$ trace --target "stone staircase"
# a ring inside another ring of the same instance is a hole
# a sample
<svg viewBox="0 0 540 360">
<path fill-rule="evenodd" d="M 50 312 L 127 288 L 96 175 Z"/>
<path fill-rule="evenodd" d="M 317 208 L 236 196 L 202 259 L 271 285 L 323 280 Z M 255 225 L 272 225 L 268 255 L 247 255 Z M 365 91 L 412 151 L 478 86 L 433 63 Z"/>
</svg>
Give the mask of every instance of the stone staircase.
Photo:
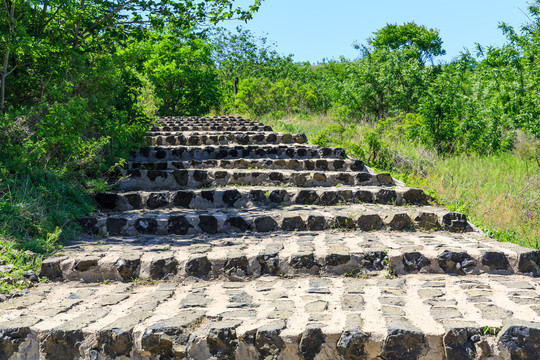
<svg viewBox="0 0 540 360">
<path fill-rule="evenodd" d="M 148 135 L 149 147 L 133 153 L 126 169 L 114 175 L 115 191 L 95 195 L 100 210 L 79 222 L 90 235 L 64 248 L 64 253 L 44 260 L 40 274 L 50 279 L 21 296 L 0 303 L 0 359 L 372 359 L 540 359 L 540 252 L 487 238 L 460 214 L 436 207 L 421 189 L 408 188 L 385 173 L 375 173 L 360 161 L 348 159 L 343 150 L 307 145 L 305 135 L 276 133 L 263 124 L 233 117 L 164 118 Z"/>
</svg>

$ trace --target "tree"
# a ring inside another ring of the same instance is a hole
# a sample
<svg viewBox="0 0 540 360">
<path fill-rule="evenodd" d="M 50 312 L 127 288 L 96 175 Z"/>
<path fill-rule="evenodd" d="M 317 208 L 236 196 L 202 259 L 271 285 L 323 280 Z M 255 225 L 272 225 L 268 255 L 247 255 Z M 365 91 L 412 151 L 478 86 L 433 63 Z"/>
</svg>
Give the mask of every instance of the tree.
<svg viewBox="0 0 540 360">
<path fill-rule="evenodd" d="M 403 50 L 407 48 L 414 48 L 417 52 L 418 59 L 423 65 L 428 60 L 433 63 L 433 57 L 446 54 L 446 52 L 442 47 L 442 40 L 439 35 L 439 30 L 435 29 L 427 29 L 424 25 L 420 26 L 413 22 L 409 22 L 402 25 L 393 24 L 389 24 L 374 33 L 374 37 L 368 39 L 368 43 L 375 51 L 383 49 L 390 50 Z"/>
<path fill-rule="evenodd" d="M 248 20 L 259 7 L 262 0 L 254 0 L 251 6 L 244 8 L 234 6 L 234 0 L 167 0 L 163 1 L 145 0 L 98 0 L 94 1 L 80 0 L 0 0 L 0 82 L 0 112 L 5 112 L 9 100 L 9 106 L 20 106 L 24 103 L 31 105 L 43 100 L 46 87 L 65 87 L 59 93 L 68 93 L 77 90 L 77 75 L 84 71 L 85 61 L 93 55 L 107 52 L 112 53 L 121 42 L 132 36 L 143 37 L 147 28 L 161 29 L 167 26 L 174 28 L 177 36 L 187 36 L 201 30 L 200 25 L 206 23 L 214 24 L 220 21 L 233 18 Z M 13 86 L 8 86 L 7 80 L 12 82 Z"/>
</svg>

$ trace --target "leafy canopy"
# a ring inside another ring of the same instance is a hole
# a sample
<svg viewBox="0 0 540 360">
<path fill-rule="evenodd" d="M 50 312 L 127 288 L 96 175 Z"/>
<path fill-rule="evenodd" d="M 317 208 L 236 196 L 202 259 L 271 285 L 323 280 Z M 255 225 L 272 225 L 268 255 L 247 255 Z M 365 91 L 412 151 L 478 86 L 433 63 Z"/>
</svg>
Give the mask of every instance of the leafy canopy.
<svg viewBox="0 0 540 360">
<path fill-rule="evenodd" d="M 418 25 L 413 22 L 409 22 L 402 25 L 394 24 L 389 24 L 374 33 L 374 37 L 368 39 L 368 43 L 375 51 L 383 49 L 390 50 L 403 50 L 407 48 L 414 48 L 418 51 L 419 59 L 424 65 L 427 59 L 433 62 L 433 57 L 446 54 L 446 52 L 442 47 L 443 42 L 439 35 L 439 30 L 435 29 L 429 29 L 422 25 Z"/>
</svg>

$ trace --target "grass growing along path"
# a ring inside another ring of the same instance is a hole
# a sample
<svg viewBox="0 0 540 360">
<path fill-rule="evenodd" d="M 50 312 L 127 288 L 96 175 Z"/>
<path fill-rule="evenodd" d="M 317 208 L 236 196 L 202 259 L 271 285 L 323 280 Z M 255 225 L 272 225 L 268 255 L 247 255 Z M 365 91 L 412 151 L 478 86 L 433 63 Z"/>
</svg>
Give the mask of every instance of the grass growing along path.
<svg viewBox="0 0 540 360">
<path fill-rule="evenodd" d="M 421 187 L 443 206 L 466 214 L 471 222 L 482 229 L 488 235 L 500 241 L 509 241 L 526 247 L 540 249 L 540 167 L 534 162 L 525 160 L 513 153 L 494 154 L 483 157 L 463 154 L 441 157 L 434 151 L 401 136 L 399 130 L 384 129 L 377 135 L 380 148 L 374 148 L 367 144 L 366 135 L 373 134 L 373 127 L 367 124 L 342 123 L 328 116 L 306 116 L 283 119 L 261 118 L 262 122 L 273 127 L 275 131 L 306 133 L 311 143 L 329 146 L 337 146 L 345 148 L 349 156 L 361 158 L 369 165 L 377 169 L 391 172 L 394 177 L 404 181 L 408 186 Z"/>
</svg>

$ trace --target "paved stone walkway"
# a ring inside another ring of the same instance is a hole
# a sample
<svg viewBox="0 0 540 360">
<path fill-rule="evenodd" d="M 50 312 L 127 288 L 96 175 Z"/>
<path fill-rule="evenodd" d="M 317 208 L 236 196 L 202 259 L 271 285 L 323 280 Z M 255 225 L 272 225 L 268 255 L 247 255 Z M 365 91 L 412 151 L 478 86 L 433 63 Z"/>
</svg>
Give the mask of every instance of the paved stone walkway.
<svg viewBox="0 0 540 360">
<path fill-rule="evenodd" d="M 269 126 L 235 117 L 195 118 L 162 118 L 161 126 L 152 128 L 148 137 L 150 147 L 134 152 L 125 170 L 115 175 L 116 191 L 96 194 L 99 211 L 80 221 L 89 235 L 63 248 L 63 254 L 44 260 L 40 275 L 52 280 L 29 290 L 27 294 L 0 303 L 0 359 L 385 359 L 540 359 L 540 252 L 487 238 L 460 214 L 434 206 L 423 190 L 408 188 L 388 174 L 375 174 L 360 161 L 347 159 L 343 150 L 306 145 L 305 135 L 274 133 Z"/>
</svg>

